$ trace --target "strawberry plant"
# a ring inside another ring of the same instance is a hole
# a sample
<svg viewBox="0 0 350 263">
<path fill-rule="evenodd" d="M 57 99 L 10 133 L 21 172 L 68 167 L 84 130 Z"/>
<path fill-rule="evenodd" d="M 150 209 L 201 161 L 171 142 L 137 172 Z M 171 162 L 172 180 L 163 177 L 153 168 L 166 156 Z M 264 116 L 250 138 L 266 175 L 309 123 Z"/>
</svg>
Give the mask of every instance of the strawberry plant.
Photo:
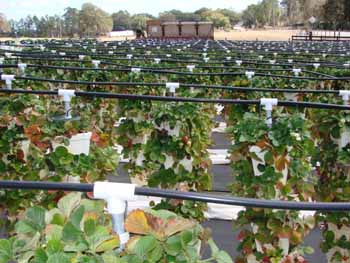
<svg viewBox="0 0 350 263">
<path fill-rule="evenodd" d="M 232 188 L 233 195 L 262 199 L 274 199 L 294 201 L 308 201 L 314 199 L 314 188 L 310 176 L 311 168 L 310 157 L 314 150 L 314 146 L 309 129 L 309 123 L 301 114 L 278 116 L 270 129 L 263 119 L 248 112 L 242 120 L 229 130 L 235 143 L 231 148 L 232 166 L 235 178 Z M 278 211 L 267 209 L 256 209 L 248 208 L 244 211 L 240 212 L 234 225 L 245 228 L 238 238 L 241 243 L 239 247 L 242 255 L 237 262 L 291 262 L 304 262 L 303 253 L 312 251 L 300 246 L 304 238 L 315 225 L 315 218 L 311 215 L 303 215 L 296 211 Z"/>
</svg>

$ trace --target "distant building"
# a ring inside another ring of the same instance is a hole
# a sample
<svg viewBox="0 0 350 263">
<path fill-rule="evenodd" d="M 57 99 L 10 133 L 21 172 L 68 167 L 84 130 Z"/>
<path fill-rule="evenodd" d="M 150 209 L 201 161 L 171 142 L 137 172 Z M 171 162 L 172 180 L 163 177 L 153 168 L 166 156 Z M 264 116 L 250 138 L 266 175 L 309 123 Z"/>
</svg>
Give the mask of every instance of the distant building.
<svg viewBox="0 0 350 263">
<path fill-rule="evenodd" d="M 210 39 L 214 39 L 214 27 L 212 22 L 197 22 L 189 21 L 181 22 L 177 21 L 167 22 L 163 22 L 159 20 L 148 20 L 147 23 L 147 34 L 148 38 L 193 38 Z"/>
</svg>

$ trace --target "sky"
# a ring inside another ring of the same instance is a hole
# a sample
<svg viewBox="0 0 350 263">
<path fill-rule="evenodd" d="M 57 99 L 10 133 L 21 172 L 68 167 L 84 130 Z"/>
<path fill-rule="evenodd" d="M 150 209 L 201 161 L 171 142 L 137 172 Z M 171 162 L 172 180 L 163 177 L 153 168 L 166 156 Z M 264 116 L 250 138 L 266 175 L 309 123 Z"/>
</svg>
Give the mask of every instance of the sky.
<svg viewBox="0 0 350 263">
<path fill-rule="evenodd" d="M 150 13 L 154 15 L 158 15 L 158 13 L 166 10 L 177 9 L 189 12 L 197 10 L 202 7 L 215 8 L 232 8 L 237 11 L 241 11 L 250 4 L 258 3 L 258 0 L 174 0 L 170 1 L 164 0 L 0 0 L 0 13 L 4 13 L 8 19 L 15 19 L 17 20 L 28 15 L 28 14 L 33 15 L 42 16 L 47 14 L 52 15 L 56 14 L 61 15 L 64 13 L 64 9 L 69 6 L 70 7 L 80 8 L 84 2 L 90 2 L 101 8 L 109 13 L 115 12 L 119 10 L 126 10 L 133 14 L 138 13 Z"/>
</svg>

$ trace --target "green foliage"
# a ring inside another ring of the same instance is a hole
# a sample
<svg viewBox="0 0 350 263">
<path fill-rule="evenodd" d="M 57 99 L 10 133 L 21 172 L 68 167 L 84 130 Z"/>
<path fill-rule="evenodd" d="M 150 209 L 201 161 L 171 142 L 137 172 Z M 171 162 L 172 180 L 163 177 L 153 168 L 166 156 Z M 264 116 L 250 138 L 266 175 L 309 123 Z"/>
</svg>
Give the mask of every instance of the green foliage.
<svg viewBox="0 0 350 263">
<path fill-rule="evenodd" d="M 104 214 L 103 210 L 104 206 L 103 202 L 92 201 L 85 199 L 81 199 L 80 193 L 72 193 L 61 198 L 56 207 L 50 210 L 35 206 L 27 209 L 23 219 L 20 219 L 15 226 L 15 231 L 16 235 L 7 240 L 0 240 L 0 262 L 6 262 L 13 260 L 20 262 L 45 262 L 49 263 L 56 262 L 100 262 L 103 258 L 112 256 L 116 258 L 117 256 L 114 251 L 119 245 L 119 240 L 118 236 L 112 234 L 111 223 L 110 217 Z"/>
</svg>

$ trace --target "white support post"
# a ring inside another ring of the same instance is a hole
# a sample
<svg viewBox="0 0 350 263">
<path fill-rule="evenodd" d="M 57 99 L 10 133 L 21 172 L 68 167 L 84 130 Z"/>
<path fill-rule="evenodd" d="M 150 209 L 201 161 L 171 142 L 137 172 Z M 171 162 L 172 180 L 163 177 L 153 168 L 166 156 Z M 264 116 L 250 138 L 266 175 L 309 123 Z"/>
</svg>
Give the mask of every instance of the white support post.
<svg viewBox="0 0 350 263">
<path fill-rule="evenodd" d="M 277 106 L 278 104 L 278 99 L 274 98 L 261 98 L 260 100 L 260 104 L 262 107 L 263 105 L 266 112 L 266 124 L 270 127 L 272 127 L 272 114 L 273 106 Z"/>
<path fill-rule="evenodd" d="M 71 104 L 70 104 L 73 97 L 75 97 L 75 90 L 61 89 L 58 90 L 58 95 L 61 97 L 64 102 L 65 109 L 65 113 L 64 117 L 66 120 L 71 119 L 72 119 L 71 110 Z"/>
<path fill-rule="evenodd" d="M 15 75 L 11 75 L 3 74 L 1 76 L 1 80 L 5 81 L 6 87 L 6 89 L 12 89 L 12 82 L 15 78 Z"/>
<path fill-rule="evenodd" d="M 161 59 L 159 58 L 154 58 L 154 62 L 157 64 L 159 64 L 161 61 Z"/>
<path fill-rule="evenodd" d="M 320 63 L 314 63 L 313 66 L 316 71 L 320 66 Z"/>
<path fill-rule="evenodd" d="M 236 60 L 235 63 L 238 64 L 236 65 L 240 67 L 242 64 L 242 60 Z"/>
<path fill-rule="evenodd" d="M 101 199 L 107 201 L 107 209 L 108 213 L 110 213 L 112 217 L 113 229 L 119 236 L 121 246 L 122 250 L 129 239 L 129 233 L 125 231 L 124 224 L 125 215 L 126 211 L 126 207 L 127 201 L 132 201 L 136 200 L 135 189 L 137 185 L 131 184 L 116 183 L 102 182 L 95 182 L 93 194 L 95 199 Z"/>
</svg>

